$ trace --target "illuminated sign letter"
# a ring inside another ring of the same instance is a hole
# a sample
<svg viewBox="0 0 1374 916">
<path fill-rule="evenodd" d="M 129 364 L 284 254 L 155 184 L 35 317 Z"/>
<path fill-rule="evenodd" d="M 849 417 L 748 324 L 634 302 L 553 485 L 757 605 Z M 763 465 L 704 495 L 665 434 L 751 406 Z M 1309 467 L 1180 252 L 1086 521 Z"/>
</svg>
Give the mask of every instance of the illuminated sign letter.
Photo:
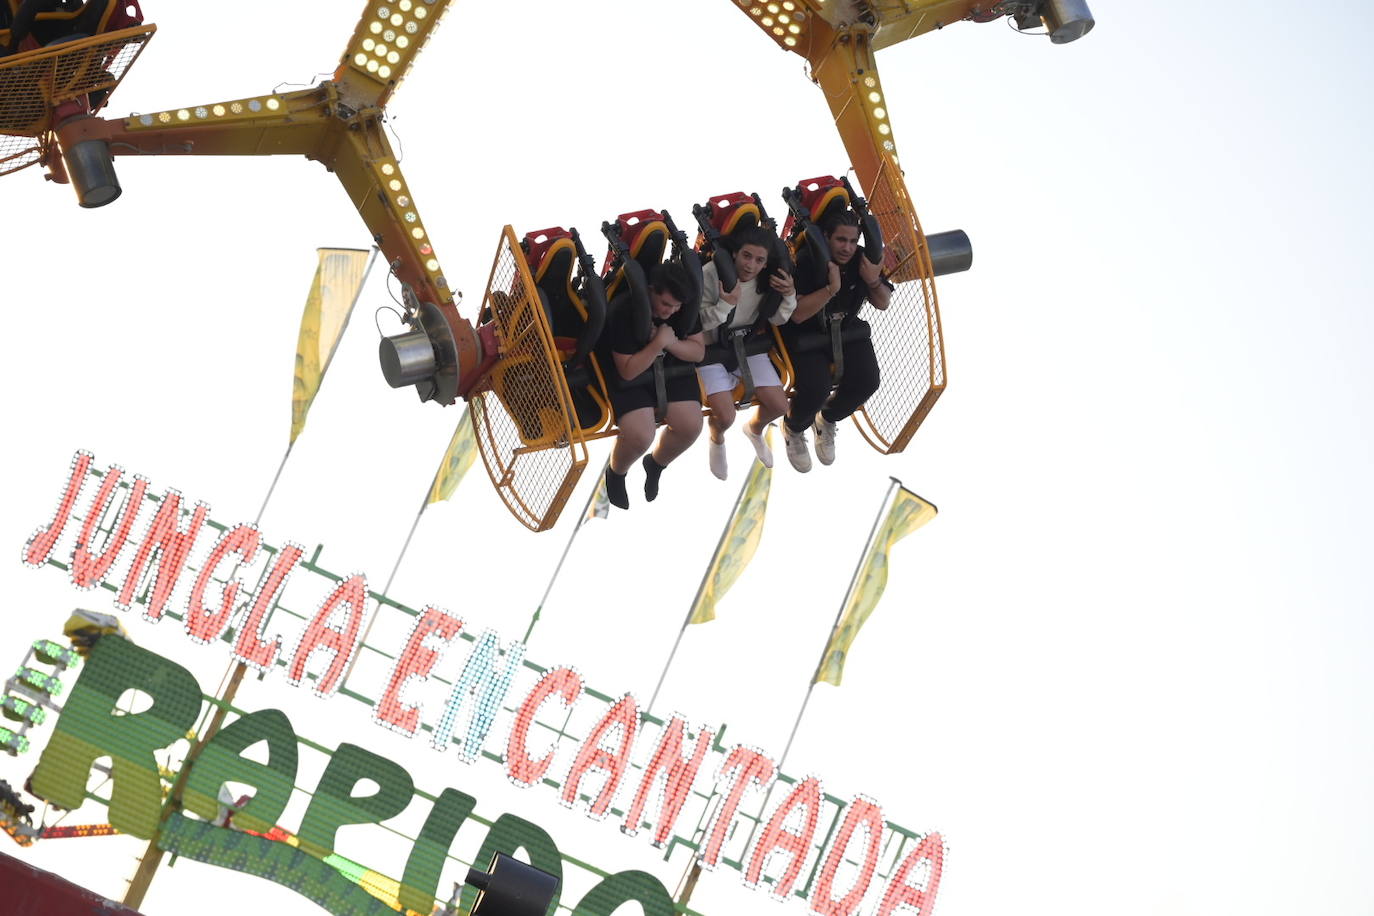
<svg viewBox="0 0 1374 916">
<path fill-rule="evenodd" d="M 116 466 L 108 470 L 93 504 L 88 512 L 74 548 L 70 567 L 72 582 L 79 588 L 90 588 L 100 583 L 125 546 L 144 496 L 149 481 L 136 475 L 130 492 L 120 509 L 103 551 L 96 557 L 89 548 L 99 523 L 112 499 L 123 471 Z"/>
<path fill-rule="evenodd" d="M 746 884 L 756 886 L 761 879 L 769 858 L 779 850 L 790 857 L 783 875 L 769 891 L 774 896 L 783 900 L 790 894 L 801 869 L 817 828 L 822 800 L 821 785 L 815 777 L 809 777 L 796 786 L 771 817 L 754 848 L 745 877 Z M 801 830 L 795 833 L 784 828 L 790 816 L 798 807 L 807 809 Z"/>
<path fill-rule="evenodd" d="M 235 658 L 265 673 L 270 671 L 280 649 L 280 637 L 275 635 L 270 642 L 264 641 L 262 630 L 267 612 L 283 588 L 292 571 L 303 555 L 303 550 L 298 544 L 288 543 L 282 548 L 265 581 L 260 588 L 247 617 L 243 620 L 234 650 Z"/>
<path fill-rule="evenodd" d="M 247 714 L 221 730 L 207 743 L 191 768 L 183 799 L 186 808 L 208 820 L 218 815 L 219 793 L 224 783 L 231 781 L 249 784 L 257 789 L 250 801 L 232 816 L 235 826 L 265 833 L 278 822 L 290 798 L 298 767 L 298 750 L 295 734 L 286 716 L 279 710 L 268 709 Z M 243 750 L 261 741 L 268 747 L 268 761 L 265 765 L 242 756 Z"/>
<path fill-rule="evenodd" d="M 333 852 L 338 827 L 346 825 L 379 823 L 402 812 L 410 802 L 414 789 L 411 775 L 398 764 L 358 746 L 344 743 L 334 751 L 303 817 L 299 835 L 304 850 L 322 855 Z M 364 778 L 375 781 L 379 789 L 372 795 L 356 796 L 351 792 Z"/>
<path fill-rule="evenodd" d="M 119 832 L 146 839 L 156 830 L 163 801 L 161 781 L 154 752 L 185 736 L 194 723 L 201 701 L 201 688 L 185 668 L 114 635 L 105 635 L 95 644 L 64 708 L 31 781 L 37 795 L 61 807 L 75 809 L 85 802 L 88 774 L 96 758 L 109 755 L 113 762 L 113 785 L 109 807 L 110 822 Z M 152 696 L 152 706 L 143 712 L 117 715 L 116 706 L 122 694 L 133 688 Z"/>
<path fill-rule="evenodd" d="M 527 752 L 528 733 L 543 702 L 557 692 L 565 706 L 571 707 L 581 695 L 583 688 L 582 678 L 570 668 L 558 668 L 550 671 L 535 685 L 518 710 L 508 738 L 506 757 L 507 774 L 512 781 L 520 785 L 531 785 L 539 781 L 551 765 L 555 752 L 554 746 L 539 760 L 530 759 Z"/>
<path fill-rule="evenodd" d="M 403 704 L 401 696 L 411 679 L 426 680 L 440 657 L 440 652 L 425 646 L 426 639 L 434 636 L 446 643 L 457 636 L 462 626 L 461 621 L 433 607 L 426 607 L 416 622 L 406 643 L 393 668 L 387 688 L 373 710 L 374 720 L 412 737 L 419 724 L 418 704 L 409 705 Z"/>
<path fill-rule="evenodd" d="M 79 450 L 72 460 L 71 471 L 65 490 L 59 499 L 56 514 L 48 524 L 36 530 L 27 543 L 23 557 L 25 564 L 38 568 L 46 561 L 61 534 L 84 485 L 86 475 L 93 460 L 91 453 Z"/>
<path fill-rule="evenodd" d="M 288 671 L 288 680 L 298 687 L 305 674 L 308 661 L 316 649 L 332 652 L 333 658 L 326 672 L 318 680 L 314 691 L 322 697 L 332 696 L 355 651 L 359 639 L 367 592 L 365 577 L 360 574 L 355 574 L 342 581 L 326 599 L 305 629 Z M 346 607 L 346 618 L 340 630 L 330 625 L 331 618 L 341 605 Z"/>
<path fill-rule="evenodd" d="M 227 626 L 234 609 L 234 601 L 241 586 L 237 580 L 228 581 L 223 587 L 219 607 L 211 613 L 204 605 L 205 591 L 216 569 L 229 553 L 239 553 L 242 563 L 251 563 L 259 548 L 260 536 L 255 527 L 239 524 L 224 534 L 216 544 L 204 562 L 189 596 L 184 623 L 188 635 L 197 642 L 208 644 L 221 635 Z"/>
<path fill-rule="evenodd" d="M 733 771 L 734 777 L 715 818 L 705 846 L 699 858 L 703 868 L 713 869 L 719 861 L 722 847 L 742 798 L 751 783 L 765 789 L 772 780 L 776 769 L 774 762 L 754 749 L 736 745 L 720 768 L 718 780 L 726 780 Z"/>
<path fill-rule="evenodd" d="M 633 696 L 627 693 L 598 722 L 583 743 L 564 782 L 561 798 L 566 805 L 572 806 L 576 803 L 581 780 L 590 769 L 605 770 L 608 775 L 602 790 L 592 802 L 589 813 L 596 818 L 603 817 L 608 809 L 628 763 L 638 722 L 638 706 Z M 601 747 L 601 743 L 612 729 L 619 729 L 622 734 L 619 749 L 613 753 Z"/>
<path fill-rule="evenodd" d="M 439 723 L 434 729 L 431 744 L 437 750 L 445 750 L 456 727 L 458 715 L 469 695 L 476 695 L 476 704 L 471 714 L 466 735 L 459 747 L 460 760 L 471 763 L 478 755 L 524 656 L 525 646 L 523 642 L 514 642 L 505 650 L 505 664 L 499 663 L 499 637 L 494 631 L 484 631 L 477 641 L 464 665 L 461 675 L 454 684 Z"/>
<path fill-rule="evenodd" d="M 664 793 L 658 823 L 653 842 L 653 846 L 661 846 L 668 840 L 677 817 L 686 799 L 713 737 L 712 730 L 703 729 L 699 732 L 694 753 L 689 761 L 682 754 L 682 742 L 686 723 L 682 717 L 675 715 L 664 730 L 657 748 L 646 768 L 633 802 L 626 814 L 622 830 L 632 836 L 637 833 L 648 796 L 660 771 L 664 774 Z"/>
<path fill-rule="evenodd" d="M 928 916 L 934 908 L 942 870 L 944 847 L 942 837 L 937 833 L 930 833 L 924 837 L 913 852 L 903 861 L 890 881 L 875 916 L 891 916 L 904 907 L 916 908 L 920 916 Z M 909 883 L 913 874 L 924 861 L 930 863 L 921 888 L 914 887 Z"/>
<path fill-rule="evenodd" d="M 877 804 L 857 796 L 849 805 L 842 823 L 821 869 L 810 899 L 810 910 L 822 916 L 854 916 L 858 909 L 870 885 L 879 861 L 884 823 L 881 809 Z M 867 840 L 864 858 L 860 867 L 860 872 L 849 891 L 838 901 L 834 900 L 834 879 L 845 858 L 847 849 L 855 831 L 860 826 L 865 827 Z"/>
<path fill-rule="evenodd" d="M 178 527 L 181 508 L 180 494 L 174 490 L 168 490 L 137 552 L 120 591 L 114 601 L 117 608 L 128 610 L 143 579 L 146 568 L 156 552 L 157 558 L 157 571 L 155 581 L 144 610 L 144 617 L 152 623 L 160 620 L 165 605 L 185 564 L 210 507 L 201 501 L 197 503 L 185 532 Z"/>
</svg>

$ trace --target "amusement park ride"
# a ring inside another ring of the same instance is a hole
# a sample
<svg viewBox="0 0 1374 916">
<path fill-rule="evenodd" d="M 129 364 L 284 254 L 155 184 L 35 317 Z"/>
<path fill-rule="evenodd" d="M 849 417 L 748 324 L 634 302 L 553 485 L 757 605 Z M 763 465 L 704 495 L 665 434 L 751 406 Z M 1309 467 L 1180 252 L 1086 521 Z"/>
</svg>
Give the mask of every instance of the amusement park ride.
<svg viewBox="0 0 1374 916">
<path fill-rule="evenodd" d="M 872 448 L 885 454 L 902 452 L 946 386 L 944 351 L 934 277 L 970 268 L 972 248 L 963 232 L 924 234 L 908 195 L 876 62 L 878 50 L 958 22 L 987 23 L 1007 16 L 1019 31 L 1042 28 L 1054 44 L 1076 41 L 1094 26 L 1085 0 L 727 0 L 784 51 L 801 55 L 824 95 L 856 180 L 824 176 L 796 182 L 782 191 L 787 217 L 780 229 L 757 193 L 720 193 L 692 209 L 698 231 L 693 243 L 665 210 L 626 213 L 600 227 L 609 249 L 600 270 L 576 229 L 550 228 L 523 235 L 504 227 L 481 306 L 464 317 L 385 132 L 386 105 L 449 6 L 449 0 L 369 0 L 331 78 L 307 89 L 263 94 L 118 118 L 98 116 L 155 32 L 135 0 L 43 3 L 14 54 L 0 57 L 0 176 L 40 165 L 50 180 L 73 186 L 80 207 L 102 207 L 121 196 L 114 157 L 198 155 L 297 155 L 318 161 L 338 177 L 401 287 L 408 331 L 380 340 L 382 372 L 392 387 L 413 387 L 421 400 L 450 405 L 464 398 L 484 465 L 508 510 L 533 531 L 552 528 L 586 465 L 588 440 L 616 434 L 598 342 L 609 314 L 624 308 L 648 325 L 647 273 L 664 259 L 680 262 L 699 286 L 703 258 L 714 258 L 724 287 L 732 285 L 730 258 L 720 256 L 732 230 L 752 223 L 775 233 L 771 261 L 795 272 L 824 269 L 829 255 L 817 224 L 840 209 L 859 216 L 868 257 L 882 266 L 895 287 L 889 308 L 868 318 L 883 385 L 854 418 Z M 56 696 L 55 678 L 35 669 L 27 680 L 6 684 L 5 716 L 21 724 L 0 730 L 1 749 L 15 754 Z M 0 782 L 0 825 L 22 845 L 43 837 L 102 835 L 110 825 L 34 829 L 19 794 Z M 774 336 L 736 337 L 715 345 L 726 359 L 767 350 L 788 386 L 791 366 L 787 346 Z M 0 52 L 12 44 L 9 27 L 33 11 L 32 0 L 0 0 Z M 43 641 L 29 655 L 58 669 L 78 662 L 71 650 Z M 833 349 L 838 374 L 842 329 L 837 321 L 807 346 Z M 664 368 L 658 364 L 638 382 L 662 389 Z M 73 620 L 67 634 L 88 632 L 93 623 Z M 746 403 L 753 394 L 747 375 L 736 399 Z"/>
<path fill-rule="evenodd" d="M 100 24 L 88 35 L 60 33 L 88 5 L 72 2 L 36 16 L 33 33 L 61 35 L 42 47 L 29 35 L 12 56 L 0 57 L 0 176 L 39 164 L 54 183 L 71 183 L 81 207 L 103 207 L 121 195 L 113 161 L 116 156 L 211 155 L 300 155 L 318 161 L 337 176 L 401 286 L 408 331 L 380 341 L 382 370 L 392 387 L 413 386 L 422 400 L 448 405 L 465 398 L 485 466 L 504 503 L 523 524 L 537 531 L 552 527 L 586 464 L 586 440 L 616 433 L 607 405 L 606 374 L 593 351 L 608 308 L 647 309 L 642 271 L 667 255 L 699 273 L 699 256 L 713 249 L 709 230 L 767 219 L 757 195 L 728 194 L 713 198 L 694 252 L 666 212 L 640 211 L 603 226 L 611 245 L 603 278 L 575 231 L 545 230 L 519 239 L 508 225 L 503 232 L 487 290 L 477 315 L 463 315 L 384 129 L 387 104 L 449 6 L 448 0 L 369 0 L 331 78 L 299 91 L 261 94 L 119 118 L 98 115 L 155 32 L 134 0 L 105 0 Z M 854 418 L 866 441 L 883 454 L 903 451 L 947 383 L 934 276 L 968 268 L 973 253 L 964 233 L 924 234 L 905 186 L 875 55 L 881 49 L 961 21 L 988 22 L 1008 16 L 1019 30 L 1042 27 L 1053 43 L 1073 42 L 1094 25 L 1085 0 L 728 0 L 782 49 L 804 57 L 829 106 L 867 204 L 847 182 L 828 178 L 803 181 L 788 193 L 791 216 L 782 232 L 791 250 L 778 253 L 825 264 L 819 232 L 805 230 L 829 208 L 871 209 L 864 240 L 896 287 L 891 307 L 870 321 L 883 386 Z M 789 385 L 787 348 L 773 340 L 772 357 Z M 14 15 L 28 2 L 3 0 Z M 643 383 L 661 382 L 661 366 Z M 0 28 L 0 46 L 11 43 L 8 31 Z"/>
</svg>

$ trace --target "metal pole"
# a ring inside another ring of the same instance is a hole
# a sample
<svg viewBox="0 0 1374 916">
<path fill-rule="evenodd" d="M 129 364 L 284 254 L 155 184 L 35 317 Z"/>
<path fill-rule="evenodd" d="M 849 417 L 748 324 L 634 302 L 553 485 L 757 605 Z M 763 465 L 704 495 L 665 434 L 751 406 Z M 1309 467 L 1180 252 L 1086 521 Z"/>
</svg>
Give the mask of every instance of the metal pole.
<svg viewBox="0 0 1374 916">
<path fill-rule="evenodd" d="M 160 818 L 134 876 L 131 880 L 123 902 L 127 906 L 136 909 L 140 907 L 162 858 L 162 850 L 157 846 L 161 825 L 179 807 L 185 783 L 192 765 L 203 749 L 219 730 L 247 670 L 247 664 L 238 661 L 234 666 L 227 685 L 215 708 L 208 725 L 183 762 Z M 356 306 L 379 251 L 378 247 L 374 245 L 362 278 L 359 283 L 339 334 L 340 340 Z M 294 440 L 288 445 L 254 521 L 255 526 L 259 524 L 277 484 L 294 445 Z M 337 340 L 321 370 L 321 380 L 327 371 L 337 349 Z M 231 581 L 238 568 L 237 564 L 229 578 Z"/>
<path fill-rule="evenodd" d="M 531 618 L 522 641 L 527 643 L 535 625 L 541 618 L 542 610 L 550 594 L 554 584 L 570 552 L 572 545 L 581 529 L 587 520 L 592 504 L 605 473 L 604 467 L 597 483 L 593 486 L 588 496 L 587 501 L 569 538 L 543 594 Z M 605 465 L 609 466 L 609 456 Z"/>
<path fill-rule="evenodd" d="M 719 540 L 701 580 L 693 600 L 688 610 L 687 615 L 671 650 L 645 712 L 646 716 L 651 713 L 686 630 L 722 549 L 727 535 L 750 482 L 752 471 L 751 464 L 751 474 L 746 475 L 720 536 Z"/>
<path fill-rule="evenodd" d="M 893 493 L 901 482 L 894 477 L 890 477 L 890 483 L 871 528 L 864 548 L 856 565 L 844 598 L 826 641 L 783 752 L 776 766 L 776 773 L 780 775 L 787 759 L 826 657 L 826 653 L 852 597 L 861 572 L 870 555 L 875 537 Z M 745 844 L 746 850 L 751 846 L 777 783 L 776 779 L 769 787 L 755 823 Z"/>
<path fill-rule="evenodd" d="M 859 576 L 872 550 L 874 539 L 894 490 L 901 485 L 896 477 L 890 477 L 890 485 L 885 494 L 868 536 L 866 545 L 856 565 L 844 598 L 826 641 L 813 676 L 778 765 L 779 772 L 789 753 L 818 677 L 825 662 L 826 652 L 840 624 L 843 615 L 848 606 L 858 582 Z"/>
</svg>

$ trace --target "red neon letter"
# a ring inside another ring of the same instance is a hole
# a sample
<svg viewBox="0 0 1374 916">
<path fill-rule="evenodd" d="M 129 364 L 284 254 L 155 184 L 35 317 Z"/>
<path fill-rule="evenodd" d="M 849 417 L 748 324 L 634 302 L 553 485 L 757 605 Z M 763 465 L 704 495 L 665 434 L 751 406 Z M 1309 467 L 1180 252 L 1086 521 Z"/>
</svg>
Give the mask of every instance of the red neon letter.
<svg viewBox="0 0 1374 916">
<path fill-rule="evenodd" d="M 780 851 L 788 855 L 789 859 L 785 872 L 769 892 L 774 896 L 783 900 L 790 894 L 807 855 L 817 827 L 822 799 L 820 783 L 815 777 L 810 777 L 796 786 L 771 817 L 753 851 L 745 878 L 747 884 L 754 887 L 759 883 L 768 860 L 773 853 Z M 798 806 L 805 806 L 806 812 L 802 829 L 795 833 L 784 828 L 790 815 Z"/>
<path fill-rule="evenodd" d="M 527 753 L 528 732 L 543 702 L 556 692 L 561 697 L 564 705 L 570 708 L 580 696 L 583 689 L 582 678 L 570 668 L 558 668 L 549 671 L 533 688 L 520 707 L 508 738 L 506 761 L 508 777 L 517 784 L 531 785 L 541 779 L 551 765 L 556 748 L 552 746 L 540 760 L 532 760 Z"/>
<path fill-rule="evenodd" d="M 745 792 L 751 782 L 764 789 L 773 779 L 776 768 L 772 760 L 755 750 L 741 746 L 735 746 L 720 769 L 719 779 L 726 779 L 732 770 L 737 772 L 715 818 L 709 838 L 700 857 L 701 866 L 711 870 L 717 865 L 728 830 Z"/>
<path fill-rule="evenodd" d="M 942 870 L 944 846 L 940 833 L 930 833 L 923 838 L 916 848 L 902 863 L 890 881 L 875 916 L 890 916 L 903 907 L 914 907 L 921 916 L 930 916 L 935 904 Z M 929 861 L 929 871 L 921 889 L 908 884 L 912 873 L 922 861 Z"/>
<path fill-rule="evenodd" d="M 461 621 L 433 607 L 426 607 L 416 622 L 402 652 L 394 665 L 388 686 L 373 711 L 374 720 L 413 737 L 419 722 L 418 704 L 408 705 L 402 703 L 401 695 L 412 677 L 424 682 L 439 659 L 441 652 L 424 646 L 425 640 L 432 635 L 438 636 L 445 644 L 457 636 L 463 625 Z"/>
<path fill-rule="evenodd" d="M 116 607 L 127 610 L 142 579 L 146 566 L 157 551 L 157 572 L 155 581 L 144 610 L 144 617 L 152 623 L 161 618 L 164 607 L 185 564 L 209 509 L 208 505 L 202 502 L 197 503 L 186 531 L 181 531 L 178 522 L 181 510 L 180 495 L 176 490 L 168 490 L 144 540 L 141 544 L 115 602 Z"/>
<path fill-rule="evenodd" d="M 121 508 L 102 553 L 95 557 L 88 547 L 112 498 L 123 470 L 112 466 L 107 472 L 94 502 L 87 514 L 73 551 L 71 567 L 72 582 L 79 588 L 91 588 L 101 581 L 124 547 L 142 503 L 148 483 L 146 479 L 136 475 L 129 495 Z"/>
<path fill-rule="evenodd" d="M 206 558 L 189 596 L 184 624 L 187 632 L 194 641 L 207 644 L 220 636 L 228 625 L 240 585 L 237 580 L 227 581 L 222 590 L 221 601 L 217 610 L 211 613 L 204 607 L 204 593 L 217 567 L 229 553 L 240 553 L 242 563 L 251 563 L 259 549 L 260 535 L 255 527 L 244 525 L 238 525 L 222 536 Z"/>
<path fill-rule="evenodd" d="M 332 696 L 356 649 L 360 633 L 367 591 L 365 577 L 361 574 L 354 574 L 341 582 L 325 600 L 316 614 L 305 629 L 288 671 L 288 679 L 294 685 L 299 686 L 311 655 L 321 649 L 331 652 L 333 657 L 326 672 L 317 681 L 315 692 L 322 697 Z M 330 626 L 330 619 L 340 606 L 345 604 L 347 616 L 340 629 Z"/>
<path fill-rule="evenodd" d="M 561 797 L 565 804 L 572 806 L 576 804 L 580 782 L 587 772 L 593 768 L 606 771 L 609 775 L 600 793 L 592 802 L 589 813 L 596 818 L 603 817 L 609 807 L 629 759 L 638 722 L 638 706 L 633 696 L 627 693 L 599 721 L 583 743 L 565 780 Z M 609 731 L 617 726 L 621 732 L 621 742 L 618 751 L 613 754 L 599 746 Z"/>
<path fill-rule="evenodd" d="M 289 543 L 283 547 L 259 592 L 247 617 L 243 620 L 233 653 L 239 660 L 264 672 L 270 671 L 280 649 L 280 636 L 274 636 L 271 642 L 264 642 L 262 629 L 267 611 L 285 585 L 287 579 L 304 552 L 300 545 Z"/>
<path fill-rule="evenodd" d="M 849 805 L 843 822 L 822 867 L 810 901 L 810 910 L 822 916 L 853 916 L 857 911 L 870 885 L 879 861 L 884 823 L 881 809 L 877 804 L 857 796 Z M 867 836 L 865 854 L 859 875 L 850 890 L 838 901 L 834 900 L 834 879 L 843 862 L 852 836 L 859 826 L 864 826 Z"/>
<path fill-rule="evenodd" d="M 27 565 L 37 568 L 45 562 L 60 536 L 83 487 L 86 474 L 93 460 L 92 454 L 83 450 L 76 453 L 72 461 L 70 475 L 65 489 L 58 503 L 57 511 L 52 521 L 36 530 L 27 543 L 23 559 Z"/>
<path fill-rule="evenodd" d="M 685 801 L 713 737 L 713 731 L 706 729 L 700 730 L 693 755 L 689 762 L 682 754 L 682 741 L 685 729 L 685 720 L 675 715 L 662 733 L 659 744 L 645 771 L 634 800 L 626 814 L 622 830 L 632 836 L 637 833 L 649 793 L 659 772 L 664 771 L 664 789 L 658 824 L 653 841 L 654 846 L 662 846 L 669 837 L 676 819 Z"/>
</svg>

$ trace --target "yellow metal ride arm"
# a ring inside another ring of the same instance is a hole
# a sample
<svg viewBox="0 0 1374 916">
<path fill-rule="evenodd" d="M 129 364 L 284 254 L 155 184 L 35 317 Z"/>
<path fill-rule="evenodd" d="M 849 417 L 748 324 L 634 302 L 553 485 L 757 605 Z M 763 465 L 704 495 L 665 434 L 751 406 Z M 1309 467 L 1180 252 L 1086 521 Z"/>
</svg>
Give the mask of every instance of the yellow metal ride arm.
<svg viewBox="0 0 1374 916">
<path fill-rule="evenodd" d="M 449 0 L 369 0 L 333 78 L 307 90 L 268 94 L 143 114 L 118 121 L 78 116 L 55 126 L 56 137 L 66 155 L 87 141 L 104 142 L 112 155 L 301 155 L 320 162 L 338 177 L 394 273 L 408 291 L 406 302 L 413 311 L 427 303 L 435 320 L 445 325 L 457 358 L 458 370 L 421 389 L 421 395 L 449 404 L 476 384 L 482 373 L 482 349 L 471 323 L 459 317 L 450 287 L 384 131 L 384 106 L 446 9 Z"/>
<path fill-rule="evenodd" d="M 812 81 L 820 86 L 857 178 L 882 229 L 887 274 L 898 286 L 888 310 L 871 317 L 874 344 L 883 378 L 883 388 L 854 416 L 864 437 L 877 450 L 886 454 L 902 451 L 945 389 L 945 355 L 930 252 L 903 179 L 874 51 L 997 6 L 997 0 L 806 0 L 731 0 L 734 4 L 782 49 L 803 56 L 809 65 Z"/>
</svg>

